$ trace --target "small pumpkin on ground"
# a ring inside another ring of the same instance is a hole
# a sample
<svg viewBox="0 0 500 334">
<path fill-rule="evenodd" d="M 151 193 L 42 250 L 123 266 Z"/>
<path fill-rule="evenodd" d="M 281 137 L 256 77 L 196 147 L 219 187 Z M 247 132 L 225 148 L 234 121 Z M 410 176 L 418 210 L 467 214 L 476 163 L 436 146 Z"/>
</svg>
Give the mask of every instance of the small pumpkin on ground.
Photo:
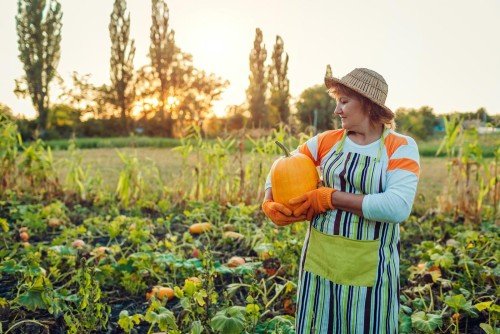
<svg viewBox="0 0 500 334">
<path fill-rule="evenodd" d="M 73 241 L 71 245 L 74 248 L 80 248 L 85 246 L 86 244 L 83 240 L 79 239 L 77 239 Z"/>
<path fill-rule="evenodd" d="M 165 299 L 166 297 L 168 301 L 169 301 L 175 297 L 174 291 L 172 288 L 160 286 L 155 286 L 150 290 L 152 291 L 146 293 L 146 299 L 148 300 L 152 298 L 154 296 L 160 299 Z"/>
<path fill-rule="evenodd" d="M 189 229 L 190 233 L 196 235 L 198 235 L 206 232 L 210 230 L 211 228 L 211 224 L 207 222 L 203 223 L 196 223 L 190 226 Z"/>
<path fill-rule="evenodd" d="M 273 200 L 283 204 L 293 210 L 297 208 L 299 204 L 292 206 L 287 202 L 291 199 L 297 197 L 317 188 L 319 181 L 318 173 L 316 167 L 310 158 L 301 153 L 291 155 L 282 143 L 276 141 L 276 143 L 284 152 L 285 156 L 275 161 L 271 169 L 271 179 Z"/>
<path fill-rule="evenodd" d="M 48 226 L 55 229 L 56 228 L 57 228 L 63 224 L 63 221 L 60 219 L 55 217 L 51 217 L 48 221 Z"/>
<path fill-rule="evenodd" d="M 234 256 L 228 260 L 227 266 L 231 268 L 235 268 L 245 264 L 245 260 L 242 257 Z"/>
<path fill-rule="evenodd" d="M 239 240 L 244 238 L 245 236 L 243 234 L 236 232 L 231 231 L 227 231 L 223 233 L 225 238 L 229 238 L 233 240 Z"/>
<path fill-rule="evenodd" d="M 97 247 L 91 254 L 96 256 L 96 259 L 101 259 L 107 257 L 108 254 L 113 254 L 113 250 L 111 248 L 103 246 L 99 246 L 101 247 Z"/>
<path fill-rule="evenodd" d="M 25 242 L 27 242 L 29 239 L 29 234 L 26 232 L 21 232 L 20 234 L 19 232 L 19 237 Z"/>
</svg>

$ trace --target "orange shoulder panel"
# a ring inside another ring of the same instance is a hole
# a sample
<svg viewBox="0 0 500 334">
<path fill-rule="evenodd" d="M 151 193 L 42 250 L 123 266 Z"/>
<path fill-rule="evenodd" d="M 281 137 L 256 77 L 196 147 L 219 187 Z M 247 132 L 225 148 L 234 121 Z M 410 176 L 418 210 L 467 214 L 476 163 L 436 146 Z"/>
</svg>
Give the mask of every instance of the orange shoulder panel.
<svg viewBox="0 0 500 334">
<path fill-rule="evenodd" d="M 338 130 L 334 130 L 326 131 L 322 133 L 318 136 L 318 160 L 320 160 L 331 150 L 333 146 L 339 142 L 342 138 L 344 134 L 345 129 L 340 129 Z"/>
<path fill-rule="evenodd" d="M 306 143 L 304 143 L 298 146 L 298 152 L 303 154 L 309 157 L 315 164 L 317 167 L 318 163 L 315 160 Z"/>
<path fill-rule="evenodd" d="M 398 169 L 406 170 L 410 172 L 412 172 L 418 177 L 419 177 L 420 171 L 420 167 L 417 162 L 411 159 L 407 158 L 402 158 L 398 159 L 393 159 L 389 161 L 388 167 L 387 171 Z"/>
<path fill-rule="evenodd" d="M 389 159 L 391 158 L 391 157 L 398 148 L 404 145 L 408 144 L 407 140 L 403 137 L 398 136 L 393 134 L 394 133 L 389 133 L 385 139 L 384 143 Z"/>
</svg>

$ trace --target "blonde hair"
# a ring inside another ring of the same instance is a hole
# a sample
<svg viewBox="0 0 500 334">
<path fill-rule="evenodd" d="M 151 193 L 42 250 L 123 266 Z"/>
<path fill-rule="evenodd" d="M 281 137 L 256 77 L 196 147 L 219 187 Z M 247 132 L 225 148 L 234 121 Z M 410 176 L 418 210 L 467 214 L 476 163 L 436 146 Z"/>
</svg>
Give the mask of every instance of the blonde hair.
<svg viewBox="0 0 500 334">
<path fill-rule="evenodd" d="M 338 98 L 338 96 L 342 94 L 351 97 L 358 99 L 362 103 L 363 107 L 367 112 L 371 122 L 374 124 L 383 124 L 387 128 L 395 130 L 396 126 L 394 119 L 394 114 L 383 108 L 374 102 L 370 99 L 360 94 L 352 89 L 341 84 L 333 84 L 328 90 L 329 95 L 334 98 Z"/>
</svg>

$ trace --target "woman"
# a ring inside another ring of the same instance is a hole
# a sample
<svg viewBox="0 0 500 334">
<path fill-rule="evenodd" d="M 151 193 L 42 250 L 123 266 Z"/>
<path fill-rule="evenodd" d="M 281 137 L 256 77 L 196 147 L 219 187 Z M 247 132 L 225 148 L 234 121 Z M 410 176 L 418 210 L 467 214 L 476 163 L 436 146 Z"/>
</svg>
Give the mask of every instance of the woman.
<svg viewBox="0 0 500 334">
<path fill-rule="evenodd" d="M 290 204 L 301 205 L 293 212 L 283 205 L 272 201 L 272 186 L 268 177 L 263 211 L 275 224 L 282 226 L 307 219 L 310 223 L 303 247 L 300 268 L 296 321 L 296 333 L 396 333 L 398 329 L 399 295 L 399 223 L 408 218 L 413 204 L 419 175 L 419 157 L 417 145 L 412 138 L 396 133 L 393 128 L 394 114 L 385 104 L 388 88 L 382 76 L 372 70 L 359 68 L 352 71 L 341 79 L 334 78 L 329 65 L 324 81 L 329 92 L 338 102 L 334 113 L 341 118 L 342 129 L 323 132 L 298 147 L 297 151 L 306 155 L 320 168 L 324 185 L 299 197 L 290 200 Z"/>
</svg>

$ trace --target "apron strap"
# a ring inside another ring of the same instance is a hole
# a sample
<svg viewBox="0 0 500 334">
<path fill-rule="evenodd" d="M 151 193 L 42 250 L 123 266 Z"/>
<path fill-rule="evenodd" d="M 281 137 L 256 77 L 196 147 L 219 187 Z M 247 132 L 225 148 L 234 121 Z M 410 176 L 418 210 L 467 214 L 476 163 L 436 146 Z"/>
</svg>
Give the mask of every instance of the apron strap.
<svg viewBox="0 0 500 334">
<path fill-rule="evenodd" d="M 380 161 L 383 150 L 385 143 L 385 138 L 387 137 L 389 130 L 388 128 L 384 128 L 380 140 L 380 144 L 379 149 L 375 162 L 379 162 Z M 342 152 L 346 136 L 347 136 L 347 131 L 345 130 L 338 147 L 334 153 L 335 154 Z"/>
<path fill-rule="evenodd" d="M 333 153 L 335 154 L 340 153 L 342 152 L 345 140 L 348 131 L 346 130 L 345 129 L 342 137 L 339 143 L 339 145 L 335 152 Z"/>
<path fill-rule="evenodd" d="M 384 128 L 380 141 L 380 144 L 378 154 L 376 160 L 375 158 L 375 162 L 380 162 L 380 160 L 383 150 L 385 143 L 385 138 L 386 138 L 389 131 L 389 129 L 388 128 Z"/>
</svg>

